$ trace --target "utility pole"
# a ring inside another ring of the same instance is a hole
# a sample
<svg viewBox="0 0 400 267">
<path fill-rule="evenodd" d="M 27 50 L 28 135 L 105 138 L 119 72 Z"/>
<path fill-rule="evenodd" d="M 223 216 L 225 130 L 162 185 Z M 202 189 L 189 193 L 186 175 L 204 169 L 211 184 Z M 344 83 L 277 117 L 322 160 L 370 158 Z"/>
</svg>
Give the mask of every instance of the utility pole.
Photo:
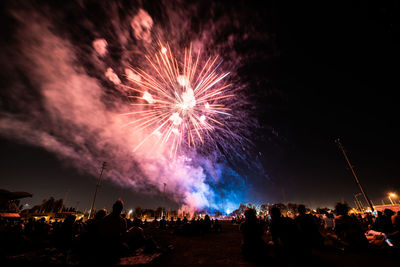
<svg viewBox="0 0 400 267">
<path fill-rule="evenodd" d="M 164 181 L 163 186 L 164 186 L 163 189 L 163 205 L 164 207 L 162 209 L 162 213 L 161 217 L 166 216 L 164 215 L 164 211 L 166 208 L 165 209 L 166 203 L 166 197 L 165 193 L 166 189 L 166 184 Z"/>
<path fill-rule="evenodd" d="M 392 205 L 395 205 L 390 195 L 388 196 L 390 197 L 388 197 Z"/>
<path fill-rule="evenodd" d="M 352 164 L 351 164 L 344 148 L 339 138 L 335 140 L 341 150 L 348 165 L 352 173 L 356 183 L 358 186 L 360 190 L 363 195 L 366 202 L 370 207 L 372 212 L 373 210 L 374 212 L 374 208 L 370 200 L 369 199 L 360 183 L 358 178 L 353 168 Z"/>
<path fill-rule="evenodd" d="M 102 175 L 105 168 L 107 164 L 108 163 L 104 162 L 102 164 L 101 171 L 99 176 L 98 183 L 97 183 L 95 191 L 93 200 L 89 214 L 88 219 L 90 219 L 93 214 L 95 202 L 98 190 L 98 189 L 100 186 Z"/>
</svg>

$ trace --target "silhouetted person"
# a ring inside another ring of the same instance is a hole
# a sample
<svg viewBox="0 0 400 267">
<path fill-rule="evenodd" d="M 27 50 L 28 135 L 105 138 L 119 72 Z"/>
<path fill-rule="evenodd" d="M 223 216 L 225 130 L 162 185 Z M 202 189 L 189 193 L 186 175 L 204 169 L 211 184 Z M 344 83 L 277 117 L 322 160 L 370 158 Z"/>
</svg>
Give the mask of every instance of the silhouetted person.
<svg viewBox="0 0 400 267">
<path fill-rule="evenodd" d="M 159 228 L 162 229 L 166 229 L 167 221 L 165 220 L 165 216 L 162 216 L 162 218 L 159 223 Z"/>
<path fill-rule="evenodd" d="M 169 228 L 174 228 L 175 226 L 175 224 L 174 217 L 171 217 L 169 222 L 168 225 Z"/>
<path fill-rule="evenodd" d="M 393 242 L 396 246 L 400 246 L 400 211 L 397 211 L 397 214 L 393 215 L 391 218 L 393 226 L 393 233 L 391 233 L 389 237 Z"/>
<path fill-rule="evenodd" d="M 144 230 L 139 226 L 136 225 L 138 224 L 133 224 L 127 231 L 126 235 L 126 239 L 127 243 L 131 249 L 135 249 L 134 250 L 144 245 L 145 241 L 145 237 Z"/>
<path fill-rule="evenodd" d="M 295 252 L 302 247 L 298 247 L 299 243 L 299 233 L 297 228 L 293 220 L 289 218 L 282 216 L 279 207 L 272 207 L 270 211 L 271 218 L 270 227 L 270 231 L 275 247 L 280 248 L 294 252 Z"/>
<path fill-rule="evenodd" d="M 220 232 L 222 231 L 222 227 L 217 218 L 214 222 L 213 227 L 214 232 Z"/>
<path fill-rule="evenodd" d="M 383 232 L 382 217 L 383 216 L 381 211 L 377 211 L 377 217 L 376 217 L 374 222 L 372 226 L 372 229 L 379 232 Z"/>
<path fill-rule="evenodd" d="M 254 209 L 247 208 L 245 211 L 245 220 L 240 226 L 240 230 L 242 234 L 242 246 L 241 246 L 244 257 L 247 259 L 255 260 L 261 258 L 259 257 L 265 254 L 266 245 L 262 238 L 264 233 L 264 230 L 262 226 L 257 220 L 256 214 Z"/>
<path fill-rule="evenodd" d="M 211 221 L 209 215 L 205 215 L 205 217 L 203 223 L 203 228 L 204 232 L 208 233 L 211 232 Z"/>
<path fill-rule="evenodd" d="M 90 235 L 96 236 L 99 234 L 99 230 L 100 224 L 104 217 L 106 217 L 107 213 L 105 209 L 100 209 L 95 215 L 93 219 L 87 221 L 88 229 L 88 231 Z"/>
<path fill-rule="evenodd" d="M 397 214 L 393 215 L 391 219 L 392 219 L 392 223 L 395 231 L 400 231 L 400 211 L 397 211 Z"/>
<path fill-rule="evenodd" d="M 101 209 L 103 210 L 99 210 L 95 215 L 94 218 L 87 221 L 87 232 L 82 235 L 82 239 L 84 243 L 82 244 L 83 248 L 83 249 L 88 250 L 93 253 L 97 253 L 98 247 L 100 244 L 101 239 L 100 234 L 100 224 L 103 219 L 107 214 L 106 209 Z"/>
<path fill-rule="evenodd" d="M 58 243 L 60 247 L 69 247 L 72 245 L 73 237 L 73 227 L 76 217 L 72 215 L 68 215 L 62 224 L 58 234 Z"/>
<path fill-rule="evenodd" d="M 124 204 L 121 200 L 117 200 L 113 205 L 111 213 L 102 219 L 99 227 L 99 231 L 102 238 L 104 247 L 106 250 L 105 252 L 109 254 L 112 258 L 120 256 L 123 249 L 122 243 L 127 229 L 127 223 L 125 219 L 121 215 L 122 209 L 123 211 Z"/>
<path fill-rule="evenodd" d="M 362 249 L 367 248 L 368 242 L 362 230 L 360 222 L 355 218 L 348 215 L 348 208 L 347 204 L 337 203 L 335 207 L 335 211 L 337 215 L 334 222 L 335 226 L 334 227 L 334 231 L 338 237 L 348 249 Z"/>
<path fill-rule="evenodd" d="M 381 218 L 381 226 L 382 232 L 386 233 L 384 234 L 389 234 L 393 232 L 394 230 L 394 228 L 392 222 L 392 217 L 394 214 L 394 212 L 393 211 L 389 209 L 385 209 Z"/>
<path fill-rule="evenodd" d="M 299 215 L 295 218 L 295 222 L 300 234 L 301 241 L 303 245 L 309 247 L 307 248 L 317 247 L 321 247 L 323 243 L 323 240 L 321 235 L 319 231 L 317 222 L 314 216 L 310 214 L 306 214 L 306 209 L 304 205 L 299 205 L 297 209 Z"/>
<path fill-rule="evenodd" d="M 102 209 L 100 210 L 95 214 L 94 219 L 96 221 L 100 221 L 105 217 L 107 216 L 107 213 L 105 209 Z"/>
<path fill-rule="evenodd" d="M 159 224 L 157 216 L 155 216 L 154 219 L 151 224 L 152 227 L 157 228 L 159 227 Z"/>
</svg>

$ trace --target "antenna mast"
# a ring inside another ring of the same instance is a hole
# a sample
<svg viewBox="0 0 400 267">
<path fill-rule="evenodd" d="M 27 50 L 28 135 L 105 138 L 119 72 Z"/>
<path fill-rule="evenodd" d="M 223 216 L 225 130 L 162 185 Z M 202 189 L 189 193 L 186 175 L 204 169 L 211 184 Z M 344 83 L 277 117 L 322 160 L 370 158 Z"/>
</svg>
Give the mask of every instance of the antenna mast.
<svg viewBox="0 0 400 267">
<path fill-rule="evenodd" d="M 335 143 L 337 143 L 342 152 L 347 163 L 352 173 L 356 183 L 358 186 L 360 190 L 363 195 L 366 202 L 370 207 L 372 212 L 373 210 L 374 212 L 374 208 L 370 200 L 366 194 L 363 188 L 360 183 L 358 178 L 353 168 L 352 164 L 351 164 L 344 148 L 339 138 L 335 140 Z"/>
<path fill-rule="evenodd" d="M 93 214 L 94 206 L 95 206 L 95 202 L 98 190 L 98 189 L 100 186 L 102 175 L 105 168 L 107 164 L 108 163 L 104 162 L 102 164 L 101 171 L 99 177 L 98 182 L 96 186 L 95 192 L 93 200 L 89 214 L 88 219 L 90 219 Z"/>
</svg>

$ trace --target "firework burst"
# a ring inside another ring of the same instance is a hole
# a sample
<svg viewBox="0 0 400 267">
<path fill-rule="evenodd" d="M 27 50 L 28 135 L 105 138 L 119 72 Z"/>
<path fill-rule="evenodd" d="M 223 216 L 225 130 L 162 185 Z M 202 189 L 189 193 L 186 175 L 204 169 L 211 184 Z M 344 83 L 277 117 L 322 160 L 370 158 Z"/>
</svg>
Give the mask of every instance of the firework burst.
<svg viewBox="0 0 400 267">
<path fill-rule="evenodd" d="M 235 95 L 230 91 L 231 84 L 226 84 L 225 79 L 230 73 L 219 73 L 218 69 L 222 61 L 218 56 L 210 57 L 201 65 L 201 52 L 194 54 L 191 46 L 185 50 L 183 62 L 178 61 L 172 52 L 170 46 L 159 43 L 159 51 L 152 56 L 145 56 L 151 67 L 151 73 L 139 68 L 126 69 L 127 78 L 135 85 L 128 87 L 137 93 L 132 97 L 137 100 L 131 105 L 140 106 L 138 111 L 122 114 L 135 117 L 125 126 L 132 126 L 134 130 L 149 130 L 148 133 L 135 148 L 136 150 L 153 136 L 157 136 L 157 143 L 168 144 L 171 157 L 175 156 L 180 147 L 186 146 L 194 148 L 208 140 L 212 140 L 216 128 L 221 129 L 225 128 L 224 117 L 231 116 L 230 109 L 225 103 Z"/>
</svg>

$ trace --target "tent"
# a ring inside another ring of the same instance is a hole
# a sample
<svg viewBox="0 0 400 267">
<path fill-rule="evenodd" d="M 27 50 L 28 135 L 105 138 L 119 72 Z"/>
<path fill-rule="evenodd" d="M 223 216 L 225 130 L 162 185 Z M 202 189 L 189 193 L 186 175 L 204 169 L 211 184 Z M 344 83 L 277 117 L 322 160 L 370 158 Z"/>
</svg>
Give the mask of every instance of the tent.
<svg viewBox="0 0 400 267">
<path fill-rule="evenodd" d="M 32 197 L 32 194 L 25 192 L 12 192 L 7 190 L 1 189 L 0 190 L 0 204 L 7 203 L 8 201 L 15 200 L 28 197 Z"/>
</svg>

